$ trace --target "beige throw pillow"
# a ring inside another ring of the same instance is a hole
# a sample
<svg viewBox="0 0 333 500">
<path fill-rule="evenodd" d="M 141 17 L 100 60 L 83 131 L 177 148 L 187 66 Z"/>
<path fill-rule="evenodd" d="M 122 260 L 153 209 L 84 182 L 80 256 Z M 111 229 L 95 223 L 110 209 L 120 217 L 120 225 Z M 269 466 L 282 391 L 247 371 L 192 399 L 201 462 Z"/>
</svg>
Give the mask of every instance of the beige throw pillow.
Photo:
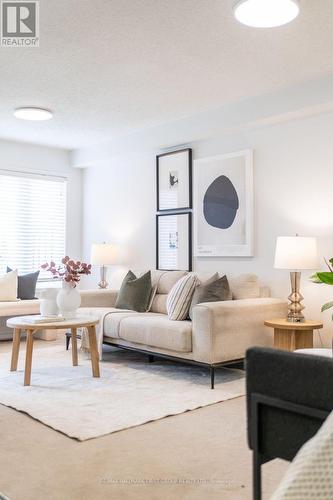
<svg viewBox="0 0 333 500">
<path fill-rule="evenodd" d="M 194 291 L 196 287 L 199 283 L 197 276 L 193 274 L 188 274 L 179 280 L 172 288 L 168 295 L 167 300 L 167 312 L 170 320 L 178 320 L 178 321 L 187 319 L 192 298 Z"/>
<path fill-rule="evenodd" d="M 0 302 L 13 301 L 17 301 L 18 278 L 18 274 L 17 270 L 9 272 L 2 276 L 0 276 Z"/>
</svg>

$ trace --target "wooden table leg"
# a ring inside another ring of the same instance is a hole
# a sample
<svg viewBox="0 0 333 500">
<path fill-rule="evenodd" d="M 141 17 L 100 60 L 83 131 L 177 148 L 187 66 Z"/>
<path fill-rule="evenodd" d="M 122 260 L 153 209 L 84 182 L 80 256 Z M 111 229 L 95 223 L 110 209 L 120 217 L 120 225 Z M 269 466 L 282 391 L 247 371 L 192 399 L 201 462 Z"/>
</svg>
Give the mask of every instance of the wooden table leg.
<svg viewBox="0 0 333 500">
<path fill-rule="evenodd" d="M 90 348 L 91 359 L 92 367 L 93 377 L 100 377 L 99 362 L 99 355 L 97 347 L 96 332 L 95 326 L 94 325 L 88 327 L 89 342 Z"/>
<path fill-rule="evenodd" d="M 78 366 L 78 361 L 77 342 L 77 330 L 76 328 L 72 328 L 71 331 L 72 349 L 72 360 L 73 366 Z"/>
<path fill-rule="evenodd" d="M 299 349 L 309 348 L 313 348 L 313 330 L 288 330 L 276 328 L 274 330 L 274 347 L 280 349 L 289 351 L 293 351 Z"/>
<path fill-rule="evenodd" d="M 19 353 L 21 336 L 21 330 L 15 328 L 13 334 L 12 354 L 11 361 L 11 366 L 10 370 L 12 371 L 16 371 L 17 369 Z"/>
<path fill-rule="evenodd" d="M 27 330 L 27 340 L 26 353 L 25 368 L 24 383 L 25 387 L 30 385 L 31 375 L 32 355 L 33 351 L 33 336 L 34 330 Z"/>
<path fill-rule="evenodd" d="M 302 349 L 313 348 L 313 331 L 311 330 L 300 330 L 295 332 L 296 334 L 296 349 Z"/>
</svg>

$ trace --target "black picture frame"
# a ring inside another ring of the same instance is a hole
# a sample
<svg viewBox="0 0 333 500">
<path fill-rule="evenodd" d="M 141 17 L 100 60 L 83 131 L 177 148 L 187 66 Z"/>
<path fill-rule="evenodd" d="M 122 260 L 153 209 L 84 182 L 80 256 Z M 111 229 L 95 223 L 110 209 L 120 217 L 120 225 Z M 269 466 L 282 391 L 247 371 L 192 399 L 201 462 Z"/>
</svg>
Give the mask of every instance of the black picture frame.
<svg viewBox="0 0 333 500">
<path fill-rule="evenodd" d="M 156 269 L 166 271 L 178 270 L 187 271 L 192 271 L 192 212 L 184 212 L 178 213 L 170 212 L 168 213 L 161 213 L 156 215 Z M 181 216 L 187 216 L 187 223 L 188 233 L 186 254 L 187 256 L 187 265 L 183 267 L 179 268 L 178 266 L 173 267 L 171 266 L 162 266 L 160 260 L 160 222 L 161 218 L 170 217 L 178 217 Z"/>
<path fill-rule="evenodd" d="M 193 207 L 193 200 L 192 185 L 193 181 L 192 176 L 192 148 L 185 148 L 165 153 L 156 156 L 156 180 L 157 212 L 171 212 L 185 210 L 191 210 Z M 188 198 L 189 202 L 187 206 L 167 207 L 161 207 L 160 184 L 161 174 L 160 170 L 161 166 L 161 159 L 183 153 L 187 153 L 188 181 Z"/>
</svg>

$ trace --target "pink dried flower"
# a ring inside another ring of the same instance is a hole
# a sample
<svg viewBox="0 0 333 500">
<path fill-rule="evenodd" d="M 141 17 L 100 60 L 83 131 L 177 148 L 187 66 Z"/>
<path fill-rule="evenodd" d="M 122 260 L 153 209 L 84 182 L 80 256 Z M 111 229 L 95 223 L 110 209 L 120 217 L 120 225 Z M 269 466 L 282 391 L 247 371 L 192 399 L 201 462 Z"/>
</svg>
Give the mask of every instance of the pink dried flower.
<svg viewBox="0 0 333 500">
<path fill-rule="evenodd" d="M 91 274 L 91 265 L 80 261 L 76 261 L 72 260 L 69 256 L 66 256 L 61 259 L 61 265 L 57 267 L 56 266 L 55 262 L 46 263 L 41 266 L 42 269 L 46 270 L 51 273 L 53 278 L 59 278 L 66 281 L 68 283 L 72 283 L 75 285 L 80 281 L 81 275 L 87 275 Z"/>
</svg>

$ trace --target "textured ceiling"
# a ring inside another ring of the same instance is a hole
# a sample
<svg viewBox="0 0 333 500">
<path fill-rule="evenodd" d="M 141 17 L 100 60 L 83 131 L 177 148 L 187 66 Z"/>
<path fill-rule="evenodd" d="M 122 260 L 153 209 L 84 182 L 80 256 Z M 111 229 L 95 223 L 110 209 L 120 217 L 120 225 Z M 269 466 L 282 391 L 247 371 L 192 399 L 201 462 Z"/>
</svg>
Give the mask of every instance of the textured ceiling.
<svg viewBox="0 0 333 500">
<path fill-rule="evenodd" d="M 40 0 L 40 48 L 0 48 L 0 137 L 71 148 L 95 144 L 138 129 L 173 120 L 234 101 L 270 92 L 305 80 L 318 78 L 333 71 L 333 0 L 302 0 L 300 18 L 286 26 L 270 30 L 248 28 L 236 22 L 232 14 L 232 0 Z M 53 121 L 39 123 L 19 121 L 12 116 L 13 107 L 31 105 L 50 108 L 56 113 Z"/>
</svg>

